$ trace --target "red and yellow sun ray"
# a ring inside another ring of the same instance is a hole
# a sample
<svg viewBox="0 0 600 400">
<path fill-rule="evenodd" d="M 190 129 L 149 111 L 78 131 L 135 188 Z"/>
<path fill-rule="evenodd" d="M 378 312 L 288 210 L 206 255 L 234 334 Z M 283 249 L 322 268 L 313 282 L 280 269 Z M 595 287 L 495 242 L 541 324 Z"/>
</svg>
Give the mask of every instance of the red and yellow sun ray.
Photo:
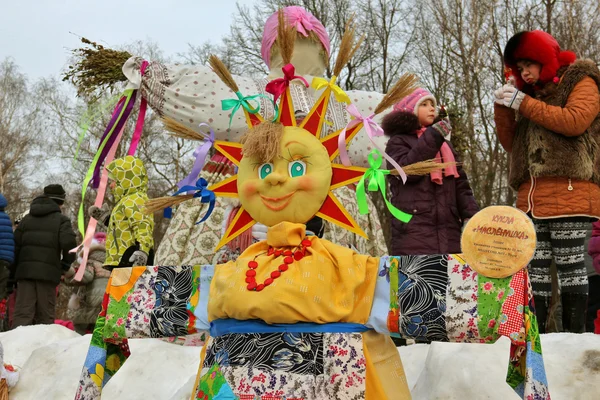
<svg viewBox="0 0 600 400">
<path fill-rule="evenodd" d="M 346 167 L 342 165 L 338 164 L 332 164 L 332 178 L 331 183 L 330 190 L 332 190 L 358 182 L 363 176 L 367 169 L 360 167 Z"/>
<path fill-rule="evenodd" d="M 369 238 L 349 214 L 342 204 L 339 201 L 332 192 L 329 192 L 327 197 L 321 208 L 316 215 L 328 221 L 344 228 L 367 239 Z"/>
<path fill-rule="evenodd" d="M 295 112 L 289 87 L 288 86 L 282 94 L 279 99 L 279 114 L 277 120 L 280 123 L 285 126 L 297 126 L 296 121 Z"/>
<path fill-rule="evenodd" d="M 235 238 L 253 226 L 256 222 L 244 208 L 241 206 L 236 215 L 223 236 L 215 249 L 215 252 L 227 243 Z"/>
<path fill-rule="evenodd" d="M 339 152 L 338 141 L 339 135 L 342 133 L 343 129 L 341 129 L 321 139 L 322 144 L 327 150 L 331 160 L 333 160 L 338 156 Z M 364 124 L 360 123 L 354 127 L 347 129 L 346 133 L 346 137 L 345 141 L 347 146 L 350 142 L 362 128 Z"/>
<path fill-rule="evenodd" d="M 331 89 L 327 88 L 321 95 L 319 99 L 311 109 L 308 115 L 305 117 L 300 125 L 300 127 L 306 130 L 315 136 L 320 139 L 320 136 L 322 132 L 322 127 L 325 120 L 326 112 L 329 104 L 330 98 Z"/>
<path fill-rule="evenodd" d="M 264 122 L 264 118 L 258 113 L 253 114 L 249 113 L 245 108 L 244 110 L 246 121 L 248 128 L 251 128 L 263 122 Z"/>
<path fill-rule="evenodd" d="M 225 197 L 231 197 L 236 198 L 238 197 L 237 180 L 238 175 L 237 174 L 233 176 L 215 184 L 209 187 L 208 189 L 214 192 L 216 196 Z"/>
<path fill-rule="evenodd" d="M 222 141 L 214 141 L 214 148 L 222 154 L 238 167 L 243 156 L 242 153 L 242 144 L 234 142 Z"/>
</svg>

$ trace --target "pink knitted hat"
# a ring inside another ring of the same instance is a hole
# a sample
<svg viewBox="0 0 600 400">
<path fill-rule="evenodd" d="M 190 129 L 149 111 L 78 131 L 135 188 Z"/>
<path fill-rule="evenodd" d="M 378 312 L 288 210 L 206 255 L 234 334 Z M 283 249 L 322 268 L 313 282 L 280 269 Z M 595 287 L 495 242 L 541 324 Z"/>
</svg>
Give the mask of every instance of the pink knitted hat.
<svg viewBox="0 0 600 400">
<path fill-rule="evenodd" d="M 102 244 L 103 246 L 106 242 L 106 237 L 107 237 L 106 233 L 102 232 L 96 232 L 93 237 L 92 242 L 93 243 Z"/>
<path fill-rule="evenodd" d="M 427 100 L 432 100 L 435 108 L 437 104 L 435 97 L 427 90 L 422 88 L 417 88 L 414 92 L 404 98 L 394 105 L 393 109 L 396 111 L 402 111 L 411 112 L 417 115 L 418 109 L 421 103 Z"/>
<path fill-rule="evenodd" d="M 288 24 L 295 28 L 298 32 L 307 38 L 311 31 L 319 38 L 328 56 L 330 53 L 330 41 L 327 32 L 321 22 L 310 13 L 303 8 L 298 6 L 291 6 L 283 8 L 284 15 Z M 277 37 L 278 25 L 278 12 L 274 12 L 267 20 L 264 27 L 261 51 L 262 57 L 266 65 L 270 67 L 271 49 Z"/>
</svg>

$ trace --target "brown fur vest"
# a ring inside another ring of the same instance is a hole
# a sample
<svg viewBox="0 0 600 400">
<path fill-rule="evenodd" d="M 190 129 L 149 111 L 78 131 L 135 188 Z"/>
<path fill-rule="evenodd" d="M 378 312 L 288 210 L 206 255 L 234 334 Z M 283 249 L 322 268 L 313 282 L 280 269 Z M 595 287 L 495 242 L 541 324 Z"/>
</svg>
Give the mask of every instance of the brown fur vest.
<svg viewBox="0 0 600 400">
<path fill-rule="evenodd" d="M 568 137 L 551 131 L 525 118 L 517 116 L 517 124 L 510 161 L 510 172 L 509 181 L 512 188 L 518 190 L 519 186 L 533 177 L 564 177 L 593 182 L 600 185 L 600 114 L 581 136 Z M 536 98 L 550 105 L 564 107 L 572 90 L 586 76 L 593 78 L 600 88 L 600 72 L 594 62 L 587 60 L 580 60 L 558 72 L 562 79 L 558 84 L 550 83 L 536 93 Z"/>
</svg>

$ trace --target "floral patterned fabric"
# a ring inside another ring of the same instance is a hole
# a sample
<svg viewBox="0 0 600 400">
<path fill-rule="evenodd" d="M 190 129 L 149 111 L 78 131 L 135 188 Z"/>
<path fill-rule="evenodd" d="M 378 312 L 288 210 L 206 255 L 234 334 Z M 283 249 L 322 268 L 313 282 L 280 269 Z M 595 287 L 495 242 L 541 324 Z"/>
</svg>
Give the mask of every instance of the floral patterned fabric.
<svg viewBox="0 0 600 400">
<path fill-rule="evenodd" d="M 364 399 L 366 383 L 366 362 L 363 350 L 363 342 L 361 333 L 284 333 L 242 334 L 230 334 L 208 340 L 206 356 L 196 390 L 196 399 L 221 399 L 210 394 L 216 392 L 207 388 L 218 386 L 220 392 L 224 390 L 222 386 L 227 385 L 235 397 L 241 399 L 301 399 L 306 400 L 329 399 Z"/>
<path fill-rule="evenodd" d="M 467 265 L 460 255 L 418 256 L 386 257 L 381 259 L 376 293 L 382 293 L 380 286 L 387 288 L 390 295 L 389 309 L 372 309 L 373 327 L 383 314 L 387 313 L 387 328 L 391 334 L 398 334 L 405 338 L 480 343 L 493 343 L 501 336 L 510 337 L 511 345 L 507 382 L 523 399 L 550 399 L 543 361 L 538 327 L 534 311 L 533 296 L 527 270 L 522 270 L 508 278 L 489 278 L 479 275 Z"/>
<path fill-rule="evenodd" d="M 432 340 L 483 343 L 491 343 L 501 336 L 509 336 L 511 343 L 507 382 L 523 399 L 550 399 L 543 361 L 532 293 L 527 270 L 522 270 L 510 278 L 493 279 L 480 276 L 467 265 L 459 255 L 381 257 L 369 327 L 383 334 L 395 333 L 405 337 Z M 362 333 L 282 333 L 238 333 L 209 338 L 195 393 L 197 399 L 253 399 L 255 395 L 276 399 L 365 398 L 366 368 Z M 112 276 L 94 334 L 82 374 L 77 400 L 99 399 L 102 387 L 128 357 L 127 338 L 184 335 L 209 328 L 204 311 L 209 300 L 206 292 L 214 266 L 199 267 L 143 267 L 123 269 Z M 382 294 L 389 296 L 387 301 L 377 301 Z M 376 320 L 386 321 L 388 325 L 371 323 Z"/>
</svg>

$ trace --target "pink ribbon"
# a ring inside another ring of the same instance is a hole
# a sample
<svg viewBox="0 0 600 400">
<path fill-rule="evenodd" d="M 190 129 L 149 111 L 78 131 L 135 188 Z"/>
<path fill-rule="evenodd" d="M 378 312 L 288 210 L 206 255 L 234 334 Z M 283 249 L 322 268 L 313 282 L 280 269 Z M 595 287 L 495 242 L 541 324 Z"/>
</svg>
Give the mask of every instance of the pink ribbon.
<svg viewBox="0 0 600 400">
<path fill-rule="evenodd" d="M 290 17 L 296 19 L 288 22 L 292 27 L 296 28 L 296 31 L 306 37 L 308 36 L 308 32 L 315 30 L 313 23 L 309 19 L 308 15 L 301 13 L 295 13 Z"/>
<path fill-rule="evenodd" d="M 362 116 L 354 104 L 350 104 L 346 108 L 348 112 L 354 119 L 351 120 L 343 130 L 338 137 L 338 146 L 341 160 L 343 165 L 348 166 L 352 166 L 346 148 L 346 130 L 353 128 L 362 123 L 373 146 L 378 149 L 387 161 L 397 170 L 400 177 L 405 184 L 407 180 L 407 176 L 402 167 L 379 146 L 375 142 L 372 138 L 384 135 L 384 130 L 372 119 L 376 116 L 374 113 L 366 117 Z"/>
<path fill-rule="evenodd" d="M 84 251 L 80 265 L 73 280 L 80 282 L 83 277 L 89 254 L 91 242 L 95 233 L 97 225 L 97 220 L 93 218 L 90 218 L 84 239 L 82 244 L 71 250 L 70 253 L 77 253 L 82 246 Z M 108 180 L 108 173 L 106 166 L 112 162 L 114 158 L 125 128 L 125 126 L 123 126 L 116 139 L 107 156 L 105 166 L 102 171 L 102 174 L 96 197 L 94 204 L 97 207 L 102 207 L 107 186 Z"/>
<path fill-rule="evenodd" d="M 265 90 L 268 93 L 273 94 L 275 102 L 285 91 L 289 86 L 291 81 L 295 79 L 301 80 L 307 88 L 309 86 L 307 81 L 301 76 L 295 76 L 295 67 L 291 64 L 286 64 L 282 69 L 284 75 L 282 78 L 278 78 L 271 81 L 266 85 Z"/>
<path fill-rule="evenodd" d="M 135 129 L 133 134 L 131 143 L 128 151 L 128 155 L 134 156 L 136 152 L 139 143 L 141 139 L 147 107 L 147 100 L 142 96 L 140 104 L 140 109 L 137 120 Z M 142 63 L 140 69 L 142 77 L 149 63 L 145 59 Z"/>
</svg>

